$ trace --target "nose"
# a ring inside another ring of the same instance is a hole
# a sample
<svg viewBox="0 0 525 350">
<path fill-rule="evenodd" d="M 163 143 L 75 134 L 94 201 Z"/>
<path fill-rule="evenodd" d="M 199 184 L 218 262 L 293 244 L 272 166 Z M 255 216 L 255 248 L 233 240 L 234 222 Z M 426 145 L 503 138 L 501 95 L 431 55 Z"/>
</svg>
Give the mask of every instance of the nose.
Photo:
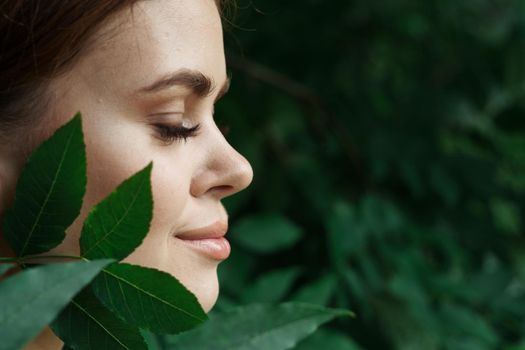
<svg viewBox="0 0 525 350">
<path fill-rule="evenodd" d="M 207 143 L 205 150 L 204 159 L 202 164 L 195 172 L 191 182 L 190 191 L 192 196 L 197 197 L 208 195 L 215 197 L 219 200 L 242 190 L 249 186 L 253 178 L 253 171 L 251 166 L 247 159 L 234 149 L 226 140 L 218 128 L 214 127 L 214 136 L 207 139 L 212 141 Z"/>
</svg>

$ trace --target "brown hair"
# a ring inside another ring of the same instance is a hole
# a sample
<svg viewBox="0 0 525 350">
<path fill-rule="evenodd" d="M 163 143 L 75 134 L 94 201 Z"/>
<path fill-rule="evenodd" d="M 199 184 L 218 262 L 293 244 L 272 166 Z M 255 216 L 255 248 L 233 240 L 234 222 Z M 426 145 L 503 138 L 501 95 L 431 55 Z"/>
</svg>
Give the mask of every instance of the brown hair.
<svg viewBox="0 0 525 350">
<path fill-rule="evenodd" d="M 48 81 L 71 66 L 80 52 L 85 49 L 91 36 L 109 17 L 125 7 L 130 7 L 140 0 L 0 0 L 0 32 L 2 36 L 0 42 L 0 136 L 5 137 L 18 127 L 27 125 L 27 121 L 39 111 L 45 110 L 46 106 L 45 92 Z M 225 0 L 215 0 L 220 10 L 224 7 Z"/>
</svg>

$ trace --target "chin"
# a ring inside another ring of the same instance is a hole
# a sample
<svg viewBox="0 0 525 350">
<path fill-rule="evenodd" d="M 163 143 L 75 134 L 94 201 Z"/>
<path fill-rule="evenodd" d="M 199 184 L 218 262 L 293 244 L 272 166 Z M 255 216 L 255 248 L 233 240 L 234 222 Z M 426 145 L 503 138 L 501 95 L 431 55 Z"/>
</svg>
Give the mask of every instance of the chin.
<svg viewBox="0 0 525 350">
<path fill-rule="evenodd" d="M 210 278 L 203 282 L 195 285 L 187 285 L 188 289 L 195 294 L 200 304 L 205 312 L 208 313 L 212 309 L 216 302 L 218 298 L 219 292 L 219 286 L 218 281 L 216 273 L 214 278 Z"/>
<path fill-rule="evenodd" d="M 207 295 L 205 299 L 201 300 L 201 298 L 199 298 L 199 302 L 206 313 L 210 312 L 211 310 L 214 306 L 216 302 L 218 297 L 218 293 L 215 293 L 215 295 L 211 297 L 208 296 Z"/>
</svg>

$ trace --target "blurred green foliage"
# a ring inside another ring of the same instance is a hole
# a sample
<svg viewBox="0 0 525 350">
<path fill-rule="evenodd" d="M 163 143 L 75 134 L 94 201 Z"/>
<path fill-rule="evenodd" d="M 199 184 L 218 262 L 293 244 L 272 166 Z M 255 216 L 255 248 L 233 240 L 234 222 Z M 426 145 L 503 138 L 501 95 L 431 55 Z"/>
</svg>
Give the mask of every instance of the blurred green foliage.
<svg viewBox="0 0 525 350">
<path fill-rule="evenodd" d="M 445 349 L 450 350 L 525 349 L 525 245 L 524 241 L 525 181 L 525 2 L 521 0 L 430 0 L 426 1 L 304 0 L 240 0 L 238 14 L 225 40 L 233 84 L 229 94 L 217 107 L 216 120 L 230 127 L 229 141 L 251 161 L 255 175 L 251 188 L 225 201 L 232 216 L 233 254 L 220 268 L 222 292 L 218 308 L 258 301 L 298 300 L 353 310 L 357 318 L 340 320 L 298 345 L 297 349 L 342 349 Z"/>
</svg>

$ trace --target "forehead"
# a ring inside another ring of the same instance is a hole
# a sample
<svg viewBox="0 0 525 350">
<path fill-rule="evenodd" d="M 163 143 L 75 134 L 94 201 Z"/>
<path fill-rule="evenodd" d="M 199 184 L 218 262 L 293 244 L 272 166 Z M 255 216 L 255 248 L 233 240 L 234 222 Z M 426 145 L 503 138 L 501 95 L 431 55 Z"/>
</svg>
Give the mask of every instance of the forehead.
<svg viewBox="0 0 525 350">
<path fill-rule="evenodd" d="M 201 72 L 210 77 L 219 84 L 226 79 L 221 20 L 214 0 L 153 0 L 137 2 L 133 8 L 122 11 L 103 27 L 95 38 L 90 50 L 79 62 L 79 69 L 83 79 L 90 85 L 94 85 L 102 93 L 128 93 L 133 89 L 148 85 L 158 77 L 182 68 Z"/>
</svg>

